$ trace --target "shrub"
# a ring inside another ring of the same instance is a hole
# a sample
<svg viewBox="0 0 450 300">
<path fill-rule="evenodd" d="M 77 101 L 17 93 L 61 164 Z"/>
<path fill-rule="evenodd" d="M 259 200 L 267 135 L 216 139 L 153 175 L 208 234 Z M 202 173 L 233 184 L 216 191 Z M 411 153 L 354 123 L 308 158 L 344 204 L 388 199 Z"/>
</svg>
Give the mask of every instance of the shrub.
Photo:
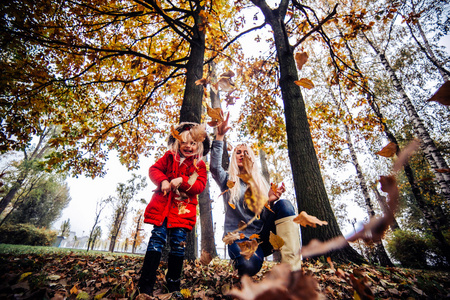
<svg viewBox="0 0 450 300">
<path fill-rule="evenodd" d="M 398 260 L 404 267 L 413 268 L 423 268 L 427 267 L 427 256 L 426 252 L 428 249 L 428 245 L 426 239 L 420 235 L 416 233 L 409 231 L 399 230 L 395 230 L 387 242 L 387 248 L 390 253 L 394 259 Z"/>
<path fill-rule="evenodd" d="M 56 238 L 57 233 L 54 231 L 42 228 L 38 228 L 30 224 L 17 224 L 13 225 L 9 224 L 5 224 L 0 227 L 0 243 L 11 244 L 15 244 L 37 246 L 50 246 Z"/>
</svg>

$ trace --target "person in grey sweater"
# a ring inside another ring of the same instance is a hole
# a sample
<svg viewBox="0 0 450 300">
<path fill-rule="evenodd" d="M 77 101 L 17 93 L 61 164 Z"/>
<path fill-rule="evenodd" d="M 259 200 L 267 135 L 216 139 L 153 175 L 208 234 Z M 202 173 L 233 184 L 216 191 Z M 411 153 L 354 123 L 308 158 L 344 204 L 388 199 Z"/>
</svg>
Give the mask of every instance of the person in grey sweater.
<svg viewBox="0 0 450 300">
<path fill-rule="evenodd" d="M 295 209 L 290 201 L 279 198 L 286 188 L 282 185 L 274 191 L 263 177 L 257 165 L 253 162 L 251 170 L 246 170 L 252 177 L 262 194 L 268 195 L 269 208 L 264 208 L 259 216 L 243 230 L 239 232 L 244 234 L 244 238 L 234 241 L 228 248 L 228 252 L 233 264 L 239 275 L 245 275 L 253 276 L 261 269 L 264 257 L 273 253 L 273 248 L 269 241 L 270 232 L 276 234 L 284 240 L 284 244 L 281 249 L 281 262 L 290 264 L 293 271 L 301 268 L 300 241 L 299 225 L 293 222 L 296 215 Z M 244 156 L 246 155 L 255 163 L 255 156 L 250 146 L 243 144 L 236 146 L 232 153 L 228 172 L 224 170 L 222 166 L 223 140 L 226 133 L 230 128 L 228 125 L 229 113 L 226 119 L 218 125 L 216 137 L 212 144 L 211 150 L 210 169 L 212 176 L 220 188 L 222 192 L 226 191 L 223 196 L 225 210 L 224 235 L 236 231 L 242 221 L 247 223 L 255 217 L 255 213 L 250 210 L 245 203 L 244 195 L 248 185 L 237 176 L 244 172 Z M 238 244 L 249 239 L 254 233 L 259 235 L 260 243 L 254 254 L 248 260 L 241 255 L 241 250 Z M 230 189 L 227 184 L 229 181 L 235 184 Z"/>
</svg>

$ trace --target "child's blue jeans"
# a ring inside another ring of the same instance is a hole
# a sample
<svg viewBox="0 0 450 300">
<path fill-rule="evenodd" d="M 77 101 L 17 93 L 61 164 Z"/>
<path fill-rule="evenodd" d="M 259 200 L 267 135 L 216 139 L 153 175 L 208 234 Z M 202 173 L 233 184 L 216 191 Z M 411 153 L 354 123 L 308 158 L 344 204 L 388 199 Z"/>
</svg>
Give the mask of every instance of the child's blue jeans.
<svg viewBox="0 0 450 300">
<path fill-rule="evenodd" d="M 162 252 L 162 250 L 166 244 L 168 235 L 169 236 L 170 254 L 177 256 L 185 256 L 185 244 L 187 236 L 187 229 L 183 228 L 173 228 L 167 229 L 167 220 L 166 218 L 161 226 L 154 226 L 150 239 L 148 244 L 147 251 L 155 251 Z"/>
<path fill-rule="evenodd" d="M 259 235 L 262 242 L 258 247 L 252 257 L 248 260 L 240 254 L 241 251 L 237 243 L 248 240 L 248 238 L 237 240 L 232 244 L 228 246 L 228 253 L 233 262 L 234 268 L 238 270 L 238 275 L 248 274 L 246 275 L 253 276 L 261 269 L 265 256 L 272 254 L 273 248 L 269 241 L 270 232 L 276 233 L 275 221 L 282 218 L 295 215 L 296 213 L 294 207 L 290 201 L 284 199 L 280 199 L 272 207 L 272 212 L 265 210 L 262 216 L 261 216 L 264 221 L 264 225 L 260 233 L 254 232 Z"/>
</svg>

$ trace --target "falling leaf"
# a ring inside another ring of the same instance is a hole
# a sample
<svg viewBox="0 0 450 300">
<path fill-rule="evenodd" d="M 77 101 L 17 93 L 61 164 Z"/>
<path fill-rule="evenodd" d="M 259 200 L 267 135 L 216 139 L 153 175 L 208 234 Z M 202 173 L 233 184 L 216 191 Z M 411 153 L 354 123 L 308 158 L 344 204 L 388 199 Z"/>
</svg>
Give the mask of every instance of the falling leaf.
<svg viewBox="0 0 450 300">
<path fill-rule="evenodd" d="M 323 242 L 316 239 L 311 240 L 308 245 L 302 247 L 301 252 L 302 257 L 305 258 L 317 256 L 325 254 L 333 250 L 341 249 L 348 245 L 347 240 L 343 236 L 339 236 Z"/>
<path fill-rule="evenodd" d="M 450 81 L 446 81 L 436 92 L 428 101 L 435 101 L 444 105 L 449 106 L 450 104 Z"/>
<path fill-rule="evenodd" d="M 200 262 L 203 265 L 207 265 L 211 262 L 212 258 L 212 255 L 208 252 L 203 249 L 202 249 L 201 253 Z"/>
<path fill-rule="evenodd" d="M 236 242 L 236 243 L 239 247 L 241 251 L 240 254 L 247 260 L 251 258 L 257 249 L 259 244 L 256 240 L 247 240 L 249 241 Z"/>
<path fill-rule="evenodd" d="M 222 90 L 226 92 L 230 92 L 234 90 L 235 88 L 235 86 L 232 80 L 232 77 L 235 76 L 234 72 L 230 71 L 228 71 L 226 72 L 221 74 L 218 79 L 217 84 L 221 89 Z"/>
<path fill-rule="evenodd" d="M 245 221 L 241 220 L 240 219 L 238 226 L 238 230 L 244 230 L 248 225 Z"/>
<path fill-rule="evenodd" d="M 234 243 L 234 241 L 241 239 L 240 237 L 240 233 L 238 232 L 229 232 L 228 234 L 223 237 L 222 241 L 227 245 L 230 245 Z"/>
<path fill-rule="evenodd" d="M 270 232 L 269 241 L 271 245 L 272 245 L 274 250 L 280 250 L 285 243 L 285 242 L 281 237 L 277 235 L 272 232 Z"/>
<path fill-rule="evenodd" d="M 275 193 L 277 193 L 277 184 L 275 184 L 271 183 L 271 190 Z"/>
<path fill-rule="evenodd" d="M 436 172 L 441 173 L 450 173 L 450 168 L 443 168 L 439 169 L 434 169 Z"/>
<path fill-rule="evenodd" d="M 189 131 L 192 138 L 195 142 L 202 143 L 205 139 L 207 135 L 206 127 L 205 124 L 198 124 L 194 126 L 189 130 Z"/>
<path fill-rule="evenodd" d="M 297 66 L 298 70 L 301 70 L 304 64 L 307 62 L 308 58 L 308 54 L 305 52 L 297 52 L 295 55 L 295 59 Z"/>
<path fill-rule="evenodd" d="M 267 273 L 263 280 L 257 283 L 253 282 L 249 276 L 244 275 L 241 280 L 241 290 L 234 288 L 226 294 L 242 300 L 270 300 L 274 299 L 281 300 L 316 300 L 325 299 L 324 295 L 321 294 L 319 285 L 316 279 L 312 276 L 306 274 L 302 269 L 291 273 L 290 265 L 283 263 L 273 267 L 271 271 Z"/>
<path fill-rule="evenodd" d="M 318 217 L 308 215 L 305 211 L 302 211 L 298 216 L 293 219 L 294 222 L 304 227 L 309 226 L 314 227 L 315 229 L 316 225 L 318 225 L 322 226 L 323 225 L 327 225 L 329 224 L 325 221 L 322 221 L 317 218 Z"/>
<path fill-rule="evenodd" d="M 179 215 L 186 214 L 190 212 L 190 210 L 185 207 L 187 207 L 186 204 L 180 202 L 179 204 L 178 202 L 178 213 Z"/>
<path fill-rule="evenodd" d="M 410 156 L 419 148 L 420 144 L 420 140 L 416 139 L 415 139 L 411 142 L 399 153 L 397 161 L 394 163 L 393 170 L 394 172 L 398 172 L 407 162 L 408 161 Z"/>
<path fill-rule="evenodd" d="M 253 234 L 248 238 L 251 239 L 258 239 L 261 237 L 257 234 Z"/>
<path fill-rule="evenodd" d="M 183 142 L 183 139 L 179 133 L 174 127 L 174 125 L 172 125 L 171 128 L 171 134 L 173 137 L 181 142 Z"/>
<path fill-rule="evenodd" d="M 244 200 L 248 208 L 257 215 L 259 215 L 264 207 L 268 200 L 267 195 L 264 195 L 254 181 L 250 174 L 241 174 L 237 176 L 244 180 L 243 181 L 247 183 L 248 187 L 244 194 Z"/>
<path fill-rule="evenodd" d="M 209 82 L 210 81 L 206 78 L 201 78 L 203 79 L 200 79 L 196 81 L 195 82 L 196 85 L 201 85 L 206 86 Z"/>
<path fill-rule="evenodd" d="M 396 154 L 397 150 L 397 144 L 393 142 L 390 142 L 389 144 L 384 147 L 383 148 L 383 149 L 375 153 L 376 154 L 377 154 L 384 157 L 392 157 Z"/>
<path fill-rule="evenodd" d="M 227 185 L 228 188 L 231 189 L 235 186 L 235 182 L 228 180 L 226 185 Z"/>
<path fill-rule="evenodd" d="M 211 122 L 215 122 L 218 123 L 214 126 L 217 126 L 217 124 L 223 121 L 223 113 L 221 108 L 212 108 L 207 105 L 207 114 L 212 120 Z M 208 122 L 208 126 L 210 123 L 210 122 Z"/>
<path fill-rule="evenodd" d="M 294 81 L 295 84 L 299 86 L 301 86 L 305 88 L 310 89 L 314 88 L 314 85 L 312 81 L 306 78 L 301 78 L 300 80 Z"/>
<path fill-rule="evenodd" d="M 234 204 L 230 202 L 228 202 L 228 205 L 233 209 L 235 209 L 236 208 Z"/>
</svg>

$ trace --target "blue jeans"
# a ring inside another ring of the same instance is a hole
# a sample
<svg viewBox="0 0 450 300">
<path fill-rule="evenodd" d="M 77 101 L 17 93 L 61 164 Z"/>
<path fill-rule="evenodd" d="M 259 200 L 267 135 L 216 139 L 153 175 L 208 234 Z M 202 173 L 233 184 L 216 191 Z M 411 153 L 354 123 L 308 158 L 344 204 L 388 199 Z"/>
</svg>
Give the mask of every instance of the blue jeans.
<svg viewBox="0 0 450 300">
<path fill-rule="evenodd" d="M 183 228 L 173 228 L 167 229 L 167 220 L 166 218 L 161 226 L 154 226 L 150 239 L 148 244 L 147 251 L 156 251 L 161 253 L 166 244 L 167 240 L 167 236 L 169 236 L 170 250 L 170 254 L 177 256 L 185 256 L 185 244 L 187 236 L 187 229 Z"/>
<path fill-rule="evenodd" d="M 254 254 L 248 260 L 241 256 L 241 251 L 237 243 L 248 240 L 248 238 L 237 240 L 232 244 L 228 246 L 228 253 L 233 262 L 234 268 L 238 270 L 238 275 L 246 275 L 253 276 L 261 269 L 265 256 L 272 254 L 273 248 L 269 241 L 270 232 L 276 233 L 275 221 L 282 218 L 295 215 L 296 213 L 294 208 L 291 202 L 284 199 L 280 199 L 272 207 L 272 212 L 268 210 L 264 210 L 261 218 L 265 221 L 262 230 L 258 233 L 262 242 L 258 247 Z"/>
</svg>

